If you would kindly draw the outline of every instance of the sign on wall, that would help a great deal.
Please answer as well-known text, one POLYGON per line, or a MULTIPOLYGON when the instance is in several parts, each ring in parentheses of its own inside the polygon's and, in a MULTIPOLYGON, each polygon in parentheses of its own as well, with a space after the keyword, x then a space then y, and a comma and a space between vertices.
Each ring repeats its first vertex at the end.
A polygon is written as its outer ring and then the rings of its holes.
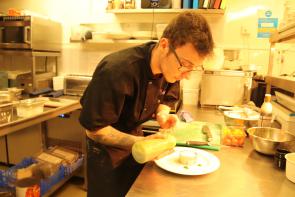
POLYGON ((276 30, 278 26, 278 18, 276 18, 272 17, 272 11, 268 10, 264 11, 261 11, 259 12, 258 23, 257 37, 260 38, 269 38, 272 32, 276 30))

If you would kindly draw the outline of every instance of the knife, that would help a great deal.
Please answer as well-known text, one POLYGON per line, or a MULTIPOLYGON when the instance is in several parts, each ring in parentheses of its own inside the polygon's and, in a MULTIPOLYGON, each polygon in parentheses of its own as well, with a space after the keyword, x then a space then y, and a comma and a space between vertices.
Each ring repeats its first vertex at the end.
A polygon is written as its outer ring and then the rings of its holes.
POLYGON ((213 141, 213 137, 211 132, 208 126, 209 125, 204 124, 206 125, 203 125, 202 129, 202 133, 206 135, 207 139, 208 142, 212 142, 213 141))

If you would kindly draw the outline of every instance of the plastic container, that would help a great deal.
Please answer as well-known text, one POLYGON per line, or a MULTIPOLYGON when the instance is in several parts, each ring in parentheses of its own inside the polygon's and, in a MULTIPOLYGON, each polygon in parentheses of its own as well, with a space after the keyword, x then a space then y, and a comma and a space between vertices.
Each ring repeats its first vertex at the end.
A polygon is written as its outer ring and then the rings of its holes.
POLYGON ((286 177, 291 181, 294 183, 295 183, 295 153, 289 153, 285 155, 286 161, 286 177))
POLYGON ((9 104, 0 104, 0 124, 4 124, 10 122, 12 118, 13 114, 13 105, 8 103, 9 104))
POLYGON ((223 145, 234 146, 240 147, 244 145, 245 137, 246 139, 246 134, 244 130, 244 127, 232 126, 227 126, 229 127, 224 127, 222 130, 222 143, 223 145))
POLYGON ((16 107, 17 112, 17 116, 22 117, 27 117, 34 116, 34 115, 42 113, 44 108, 44 105, 47 100, 43 98, 35 98, 31 99, 27 99, 19 101, 19 102, 16 107))
POLYGON ((198 106, 199 102, 199 89, 183 89, 183 104, 198 106))

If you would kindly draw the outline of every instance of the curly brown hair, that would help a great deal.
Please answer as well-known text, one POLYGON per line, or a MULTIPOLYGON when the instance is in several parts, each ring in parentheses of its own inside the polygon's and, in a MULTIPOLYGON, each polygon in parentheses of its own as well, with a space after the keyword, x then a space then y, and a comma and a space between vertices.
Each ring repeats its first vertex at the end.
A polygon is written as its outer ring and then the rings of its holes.
POLYGON ((165 29, 162 35, 162 38, 167 38, 170 42, 175 48, 183 45, 187 43, 192 43, 194 47, 200 56, 206 56, 211 54, 213 50, 214 44, 210 28, 206 20, 203 16, 199 14, 195 11, 183 11, 172 20, 165 29))

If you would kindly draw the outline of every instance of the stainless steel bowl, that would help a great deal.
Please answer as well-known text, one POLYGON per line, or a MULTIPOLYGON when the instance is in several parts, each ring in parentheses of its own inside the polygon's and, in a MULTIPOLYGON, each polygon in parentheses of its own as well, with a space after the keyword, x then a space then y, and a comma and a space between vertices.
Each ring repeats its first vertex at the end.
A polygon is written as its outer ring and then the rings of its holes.
POLYGON ((259 152, 268 155, 274 155, 276 150, 279 145, 293 141, 295 141, 295 136, 285 131, 279 129, 267 127, 255 127, 247 129, 247 133, 249 134, 250 140, 254 149, 259 152))

